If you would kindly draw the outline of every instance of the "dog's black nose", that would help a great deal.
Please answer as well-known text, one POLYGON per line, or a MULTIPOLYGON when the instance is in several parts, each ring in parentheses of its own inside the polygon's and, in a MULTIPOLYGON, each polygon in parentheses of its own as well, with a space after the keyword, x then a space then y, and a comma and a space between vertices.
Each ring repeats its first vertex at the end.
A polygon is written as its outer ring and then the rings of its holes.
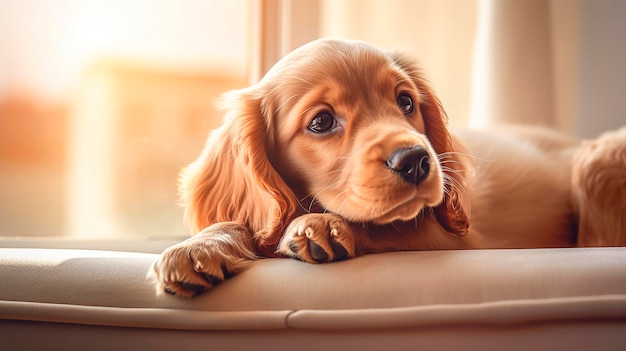
POLYGON ((417 146, 415 147, 399 149, 392 153, 386 162, 388 168, 394 172, 398 173, 406 181, 417 185, 418 184, 428 177, 430 169, 430 157, 427 151, 422 146, 417 146))

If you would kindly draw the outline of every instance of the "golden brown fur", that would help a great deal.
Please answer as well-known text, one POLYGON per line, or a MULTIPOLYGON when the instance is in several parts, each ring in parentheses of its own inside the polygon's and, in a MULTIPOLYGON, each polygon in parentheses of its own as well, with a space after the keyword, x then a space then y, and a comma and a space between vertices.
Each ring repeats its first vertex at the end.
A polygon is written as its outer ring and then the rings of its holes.
POLYGON ((579 207, 580 227, 578 239, 578 246, 626 246, 626 126, 616 131, 606 133, 596 140, 585 142, 577 152, 574 159, 573 183, 574 187, 574 201, 579 207))
MULTIPOLYGON (((588 206, 572 202, 572 155, 577 151, 579 142, 545 130, 515 129, 511 131, 450 133, 443 107, 413 61, 397 53, 389 54, 357 41, 319 40, 294 51, 276 64, 256 86, 228 93, 225 102, 226 117, 223 126, 212 133, 201 156, 182 173, 180 186, 188 227, 197 235, 166 250, 153 267, 159 291, 190 297, 211 289, 214 285, 245 268, 245 264, 258 257, 292 257, 312 263, 328 262, 374 252, 436 249, 562 247, 576 245, 576 210, 586 211, 588 206)), ((623 155, 626 143, 623 133, 609 138, 622 157, 617 166, 623 176, 626 169, 623 155)), ((601 232, 625 227, 620 214, 610 213, 601 232)), ((585 192, 576 196, 588 204, 599 195, 585 192)), ((616 196, 623 214, 625 201, 622 176, 621 194, 616 196)), ((625 244, 622 237, 613 239, 603 244, 625 244)), ((594 210, 602 212, 607 204, 598 204, 594 210)))

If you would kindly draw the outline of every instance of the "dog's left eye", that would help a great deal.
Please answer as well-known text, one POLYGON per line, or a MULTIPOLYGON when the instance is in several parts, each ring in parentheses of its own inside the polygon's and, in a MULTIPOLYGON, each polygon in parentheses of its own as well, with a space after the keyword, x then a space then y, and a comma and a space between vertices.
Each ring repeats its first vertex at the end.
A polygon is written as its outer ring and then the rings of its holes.
POLYGON ((397 104, 401 111, 406 115, 407 115, 411 114, 414 110, 414 105, 413 100, 409 94, 403 93, 404 94, 400 94, 397 98, 397 104))
POLYGON ((336 125, 336 121, 332 114, 328 112, 319 112, 308 125, 308 129, 315 133, 325 133, 331 131, 336 125))

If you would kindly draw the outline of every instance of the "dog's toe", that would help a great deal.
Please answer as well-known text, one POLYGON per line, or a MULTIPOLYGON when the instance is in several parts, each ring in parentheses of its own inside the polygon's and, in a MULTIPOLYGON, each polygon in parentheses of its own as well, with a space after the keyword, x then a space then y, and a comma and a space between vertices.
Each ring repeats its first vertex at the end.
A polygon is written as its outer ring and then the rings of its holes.
POLYGON ((290 241, 288 246, 292 253, 296 254, 299 252, 300 248, 300 247, 296 241, 295 240, 291 240, 293 241, 290 241))
POLYGON ((345 219, 333 214, 309 214, 297 218, 290 224, 278 245, 277 253, 300 260, 311 263, 321 263, 332 262, 346 259, 355 256, 355 247, 353 233, 345 219))
POLYGON ((317 262, 327 262, 329 259, 329 254, 320 246, 316 243, 312 241, 310 241, 308 246, 308 250, 311 257, 311 258, 317 262))
POLYGON ((246 268, 248 264, 257 258, 252 249, 252 245, 247 228, 231 223, 217 223, 207 228, 195 236, 168 248, 162 253, 158 260, 154 262, 148 274, 155 281, 157 293, 162 293, 189 298, 208 292, 220 283, 246 268))
POLYGON ((213 286, 214 286, 220 283, 225 279, 223 278, 221 278, 215 275, 203 272, 200 273, 204 279, 205 280, 213 286))
POLYGON ((212 286, 207 286, 190 282, 180 281, 171 281, 165 283, 162 287, 163 292, 169 295, 177 296, 187 298, 191 298, 206 292, 210 290, 212 286))
POLYGON ((349 257, 348 252, 341 244, 334 240, 330 240, 330 244, 332 251, 332 259, 327 251, 314 241, 309 241, 308 248, 309 253, 312 259, 319 263, 326 262, 343 260, 349 257))
POLYGON ((186 282, 178 282, 178 285, 183 289, 188 292, 193 296, 195 296, 203 293, 209 290, 211 288, 202 285, 186 282))
POLYGON ((295 240, 290 241, 288 245, 293 257, 305 260, 306 261, 311 261, 308 259, 302 258, 302 254, 305 249, 308 253, 308 257, 316 263, 322 263, 343 260, 349 257, 347 249, 335 240, 330 240, 329 243, 332 250, 332 255, 320 244, 315 241, 306 238, 305 242, 301 242, 299 243, 295 240))
POLYGON ((347 259, 349 255, 347 249, 335 240, 331 240, 331 244, 334 255, 334 261, 342 260, 347 259))

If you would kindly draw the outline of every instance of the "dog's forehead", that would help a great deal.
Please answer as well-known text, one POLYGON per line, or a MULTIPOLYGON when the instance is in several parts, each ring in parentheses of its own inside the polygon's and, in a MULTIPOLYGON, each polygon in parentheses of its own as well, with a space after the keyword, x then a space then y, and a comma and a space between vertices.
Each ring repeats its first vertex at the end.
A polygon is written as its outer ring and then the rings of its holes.
POLYGON ((277 66, 286 65, 290 65, 296 62, 306 62, 307 59, 321 63, 330 63, 324 61, 331 60, 335 62, 348 61, 366 56, 383 58, 387 56, 385 52, 364 42, 343 40, 323 39, 309 43, 298 48, 287 55, 277 63, 277 66))
POLYGON ((387 53, 363 42, 325 39, 306 44, 292 52, 279 61, 266 75, 265 80, 278 80, 284 83, 286 80, 303 81, 313 84, 331 80, 349 80, 361 83, 374 83, 381 71, 401 71, 387 53))
POLYGON ((306 45, 288 55, 269 71, 264 80, 267 85, 279 101, 303 96, 322 87, 330 88, 346 102, 359 97, 367 99, 377 91, 391 91, 402 82, 410 82, 409 77, 395 61, 385 52, 365 43, 354 41, 322 40, 306 45))

